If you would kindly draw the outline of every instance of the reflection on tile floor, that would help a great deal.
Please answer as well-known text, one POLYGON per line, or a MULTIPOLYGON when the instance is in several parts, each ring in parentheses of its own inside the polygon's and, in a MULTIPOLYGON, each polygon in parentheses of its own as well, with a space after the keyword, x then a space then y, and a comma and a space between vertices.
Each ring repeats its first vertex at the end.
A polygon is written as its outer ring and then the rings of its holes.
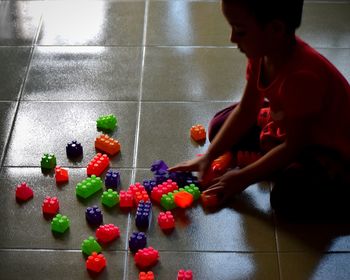
MULTIPOLYGON (((96 120, 100 115, 114 113, 118 119, 118 128, 109 134, 121 143, 121 153, 111 159, 111 166, 121 173, 121 188, 126 190, 131 183, 153 178, 149 168, 154 159, 162 159, 171 165, 204 152, 209 145, 208 141, 200 145, 189 139, 189 127, 198 122, 207 125, 214 113, 238 100, 244 87, 245 57, 228 41, 229 29, 220 13, 219 0, 142 0, 66 1, 62 0, 22 1, 0 1, 0 151, 1 161, 0 180, 2 213, 0 221, 0 279, 138 279, 138 269, 128 248, 128 238, 135 229, 135 213, 102 207, 105 223, 115 223, 120 229, 121 237, 102 248, 107 260, 107 268, 98 276, 87 272, 80 247, 83 240, 94 233, 95 228, 88 225, 84 216, 86 207, 100 204, 101 191, 86 201, 75 198, 75 185, 86 178, 86 165, 96 153, 93 142, 100 133, 96 128, 96 120), (50 220, 44 218, 41 211, 42 201, 46 195, 59 197, 61 213, 71 218, 71 228, 62 237, 51 234, 50 220), (56 153, 58 164, 69 169, 70 179, 68 183, 57 187, 52 173, 44 174, 40 168, 40 159, 44 152, 56 153), (25 203, 17 203, 14 195, 15 187, 24 180, 34 189, 34 198, 25 203), (68 160, 65 150, 66 143, 76 139, 84 145, 84 156, 78 160, 68 160)), ((153 269, 157 279, 176 279, 177 271, 182 268, 194 270, 194 279, 338 279, 349 279, 350 243, 350 227, 346 224, 291 224, 276 220, 269 203, 269 186, 265 182, 252 186, 225 208, 214 212, 205 211, 198 202, 188 210, 174 210, 176 229, 167 236, 157 225, 156 218, 161 208, 154 205, 152 221, 147 231, 148 245, 160 250, 160 261, 153 269)), ((298 34, 334 63, 350 82, 349 62, 350 58, 350 1, 306 1, 303 22, 298 34)))

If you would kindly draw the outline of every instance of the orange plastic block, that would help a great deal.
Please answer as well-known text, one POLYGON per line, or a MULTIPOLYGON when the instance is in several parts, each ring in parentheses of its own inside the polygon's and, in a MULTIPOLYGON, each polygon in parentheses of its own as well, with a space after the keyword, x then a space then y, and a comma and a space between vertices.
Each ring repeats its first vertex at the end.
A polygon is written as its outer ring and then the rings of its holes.
POLYGON ((186 208, 192 205, 194 199, 192 195, 189 193, 185 191, 182 191, 174 193, 174 201, 176 205, 182 208, 186 208))
POLYGON ((108 135, 103 134, 101 135, 95 139, 95 148, 96 148, 110 155, 114 155, 120 152, 121 147, 119 142, 108 135))
POLYGON ((68 182, 69 179, 68 170, 60 167, 61 166, 56 166, 55 169, 55 175, 56 183, 63 183, 68 182))
POLYGON ((201 201, 204 208, 216 207, 217 206, 219 201, 217 195, 209 195, 202 193, 201 196, 201 201))
POLYGON ((98 153, 90 162, 87 167, 87 175, 89 176, 94 175, 98 176, 102 174, 105 169, 109 166, 109 157, 105 154, 98 153))
POLYGON ((139 275, 139 280, 152 280, 156 279, 154 277, 154 275, 152 271, 147 271, 149 272, 140 272, 139 275))
POLYGON ((97 273, 101 271, 106 265, 106 261, 105 257, 101 254, 96 254, 98 253, 94 252, 90 255, 86 261, 86 267, 87 269, 97 273))
POLYGON ((203 185, 207 185, 209 183, 214 179, 224 174, 226 171, 230 166, 233 158, 231 153, 229 152, 224 153, 224 154, 213 161, 209 170, 204 176, 202 182, 203 185))
POLYGON ((196 141, 202 141, 206 139, 206 133, 205 129, 203 125, 198 124, 191 127, 190 132, 192 138, 196 141))

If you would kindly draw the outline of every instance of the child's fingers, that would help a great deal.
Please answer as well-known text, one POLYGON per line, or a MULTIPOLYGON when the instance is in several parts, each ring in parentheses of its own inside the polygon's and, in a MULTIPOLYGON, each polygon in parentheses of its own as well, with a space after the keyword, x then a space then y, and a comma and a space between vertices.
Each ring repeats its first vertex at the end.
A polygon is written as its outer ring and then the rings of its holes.
POLYGON ((203 194, 208 195, 215 195, 219 192, 223 190, 223 186, 218 185, 214 185, 212 186, 206 190, 202 192, 203 194))
POLYGON ((170 172, 183 171, 194 171, 195 167, 191 165, 187 163, 189 162, 186 162, 182 163, 173 167, 168 168, 169 173, 170 172))

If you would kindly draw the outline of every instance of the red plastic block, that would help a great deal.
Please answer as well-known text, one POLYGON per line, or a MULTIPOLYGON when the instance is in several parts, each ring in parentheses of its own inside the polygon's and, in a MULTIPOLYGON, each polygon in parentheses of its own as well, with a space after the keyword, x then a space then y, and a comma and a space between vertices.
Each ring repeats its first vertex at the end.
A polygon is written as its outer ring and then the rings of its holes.
POLYGON ((138 204, 141 200, 145 201, 145 202, 150 200, 149 196, 147 192, 142 184, 138 182, 137 181, 134 185, 130 185, 129 188, 130 191, 132 192, 135 204, 135 205, 139 205, 138 204))
POLYGON ((103 243, 107 243, 112 241, 119 237, 120 237, 120 231, 118 227, 112 224, 107 224, 105 225, 101 225, 96 231, 96 237, 99 242, 103 243))
POLYGON ((45 214, 50 215, 55 215, 58 213, 59 209, 59 202, 57 198, 58 197, 54 197, 46 196, 42 204, 42 211, 45 216, 45 214))
POLYGON ((174 190, 178 190, 178 186, 177 183, 169 179, 161 184, 160 184, 152 189, 151 196, 152 200, 156 202, 160 203, 162 195, 164 194, 168 194, 169 192, 173 192, 174 190))
POLYGON ((182 208, 186 208, 192 205, 194 199, 192 195, 189 193, 185 191, 182 191, 174 193, 174 201, 176 205, 182 208))
POLYGON ((105 154, 98 153, 90 162, 87 167, 87 175, 89 176, 93 175, 100 176, 103 172, 109 165, 109 157, 105 154))
POLYGON ((69 179, 68 170, 60 167, 61 166, 56 166, 55 169, 55 175, 56 183, 63 183, 68 182, 69 179))
POLYGON ((203 125, 198 124, 191 127, 190 132, 191 136, 194 140, 199 142, 200 141, 204 141, 206 138, 206 133, 205 129, 203 125))
POLYGON ((177 280, 193 280, 193 274, 191 270, 185 270, 181 269, 178 271, 177 280))
POLYGON ((229 152, 224 153, 224 154, 213 161, 209 170, 204 176, 204 177, 201 184, 206 185, 209 183, 214 179, 224 174, 229 167, 230 167, 232 160, 232 154, 229 152))
POLYGON ((98 273, 106 266, 106 261, 105 257, 101 254, 96 254, 98 253, 94 252, 90 255, 86 261, 86 268, 91 271, 98 273))
POLYGON ((140 272, 139 275, 139 280, 152 280, 156 279, 154 277, 154 275, 152 271, 147 271, 149 272, 140 272))
POLYGON ((174 228, 175 226, 175 221, 173 216, 171 212, 169 211, 165 211, 167 212, 160 212, 158 216, 158 223, 161 229, 164 230, 169 230, 174 228))
POLYGON ((95 139, 95 148, 96 148, 108 154, 113 156, 119 152, 121 147, 119 142, 111 137, 110 137, 107 135, 103 134, 101 135, 95 139))
POLYGON ((133 199, 133 195, 131 191, 120 191, 119 197, 120 201, 119 202, 119 206, 122 208, 132 208, 134 205, 133 199))
POLYGON ((159 256, 159 252, 153 248, 151 247, 147 247, 149 248, 139 249, 137 252, 134 257, 135 264, 140 268, 142 269, 153 266, 154 265, 158 262, 159 256))
POLYGON ((201 194, 201 198, 202 206, 205 208, 216 207, 218 204, 218 199, 217 195, 207 195, 203 193, 201 194))
POLYGON ((28 184, 24 182, 22 183, 16 187, 16 199, 23 201, 26 201, 33 197, 33 190, 27 185, 28 184))

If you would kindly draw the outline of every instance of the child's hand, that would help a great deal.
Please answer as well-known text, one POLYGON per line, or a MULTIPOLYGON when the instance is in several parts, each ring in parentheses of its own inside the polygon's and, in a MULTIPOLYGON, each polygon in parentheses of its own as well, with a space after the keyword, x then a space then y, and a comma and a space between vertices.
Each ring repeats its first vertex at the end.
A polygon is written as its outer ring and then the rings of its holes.
POLYGON ((208 189, 203 192, 203 194, 208 195, 217 195, 219 200, 218 204, 221 205, 225 203, 235 195, 241 193, 248 185, 242 177, 240 170, 232 170, 227 172, 222 176, 215 179, 212 184, 208 189))
POLYGON ((168 169, 168 171, 172 172, 179 171, 188 171, 186 172, 193 171, 197 171, 198 173, 198 177, 201 182, 202 177, 203 179, 203 174, 205 174, 209 168, 211 164, 211 161, 205 153, 204 155, 200 156, 199 156, 191 160, 183 162, 175 166, 168 169))

